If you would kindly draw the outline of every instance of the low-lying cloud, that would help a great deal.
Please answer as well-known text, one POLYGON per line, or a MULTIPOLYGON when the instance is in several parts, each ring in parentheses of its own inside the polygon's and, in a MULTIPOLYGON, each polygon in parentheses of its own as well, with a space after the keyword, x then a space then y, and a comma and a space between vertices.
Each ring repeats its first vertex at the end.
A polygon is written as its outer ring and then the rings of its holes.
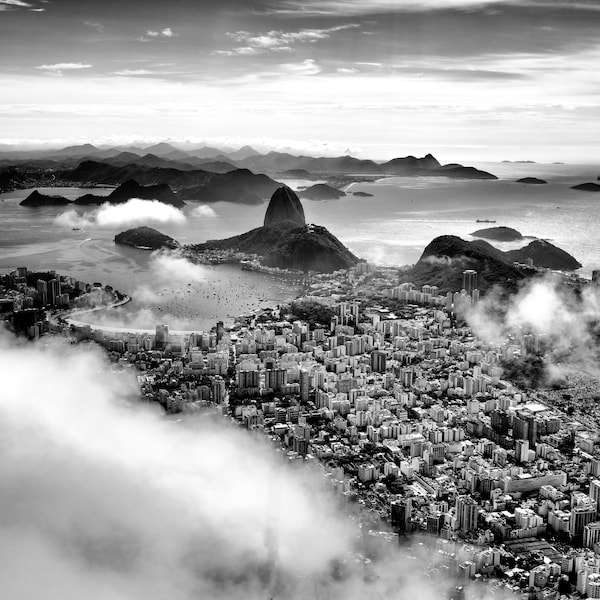
MULTIPOLYGON (((368 549, 375 540, 366 540, 324 489, 318 470, 291 469, 265 441, 215 417, 167 420, 159 408, 139 403, 136 377, 126 372, 110 373, 111 366, 94 344, 73 346, 61 338, 45 338, 44 343, 20 343, 10 334, 0 331, 0 363, 11 376, 4 381, 0 397, 0 481, 0 557, 3 567, 0 578, 3 597, 36 600, 59 588, 62 600, 122 600, 262 599, 266 598, 354 600, 375 596, 432 600, 441 594, 423 581, 415 559, 404 558, 389 543, 374 553, 368 549), (33 374, 44 383, 44 393, 34 393, 24 384, 33 374)), ((424 565, 430 561, 422 551, 419 561, 424 565)), ((445 592, 452 582, 442 581, 445 592)))
POLYGON ((135 377, 108 373, 109 366, 93 346, 70 347, 62 341, 22 346, 0 334, 0 362, 10 375, 0 394, 0 442, 3 458, 0 465, 0 559, 3 565, 0 580, 4 598, 37 599, 59 588, 61 598, 112 599, 264 598, 272 584, 273 568, 292 584, 298 576, 326 574, 330 560, 344 552, 349 533, 318 490, 319 486, 276 461, 266 445, 230 426, 198 420, 178 424, 165 420, 155 408, 137 405, 135 377), (44 394, 33 393, 23 384, 33 373, 44 383, 44 394))
POLYGON ((493 293, 472 308, 468 316, 468 320, 476 336, 489 341, 498 341, 510 334, 535 334, 546 342, 552 353, 547 363, 555 373, 562 369, 563 374, 574 373, 585 373, 595 376, 600 375, 597 360, 599 351, 600 319, 600 287, 588 285, 579 293, 564 285, 555 277, 550 276, 530 281, 506 303, 493 293), (552 361, 560 361, 560 367, 552 361))
POLYGON ((217 216, 215 210, 211 207, 207 205, 200 205, 193 209, 191 213, 192 217, 213 218, 217 216))
POLYGON ((85 229, 96 228, 112 228, 156 224, 183 224, 186 220, 186 216, 181 210, 173 206, 154 200, 146 200, 135 198, 121 204, 114 204, 105 203, 90 211, 81 212, 75 209, 69 209, 57 216, 54 223, 61 226, 85 229))

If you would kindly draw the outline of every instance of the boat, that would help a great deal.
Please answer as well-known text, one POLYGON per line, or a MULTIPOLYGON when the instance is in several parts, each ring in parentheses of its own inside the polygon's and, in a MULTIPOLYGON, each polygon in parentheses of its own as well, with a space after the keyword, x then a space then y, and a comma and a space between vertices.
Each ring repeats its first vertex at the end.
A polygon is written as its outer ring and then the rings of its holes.
POLYGON ((72 230, 75 231, 80 231, 80 228, 73 227, 72 230))
POLYGON ((496 220, 482 219, 477 219, 476 222, 479 223, 496 223, 496 220))

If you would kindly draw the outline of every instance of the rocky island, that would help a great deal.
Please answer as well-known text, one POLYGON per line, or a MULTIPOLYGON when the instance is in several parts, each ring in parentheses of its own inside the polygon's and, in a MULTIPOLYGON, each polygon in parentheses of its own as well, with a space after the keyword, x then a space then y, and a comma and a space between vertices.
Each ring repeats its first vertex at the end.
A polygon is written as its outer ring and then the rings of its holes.
POLYGON ((600 192, 600 184, 595 183, 591 182, 587 182, 589 183, 584 183, 573 186, 570 188, 572 189, 580 191, 595 192, 600 192))
POLYGON ((157 230, 150 227, 140 226, 120 233, 115 236, 114 240, 116 244, 131 246, 138 249, 150 250, 169 249, 174 249, 179 247, 179 243, 168 235, 162 233, 157 230))
POLYGON ((346 193, 342 191, 323 183, 310 186, 299 193, 299 197, 311 200, 336 200, 346 195, 346 193))
POLYGON ((41 193, 37 190, 35 190, 19 203, 22 206, 36 207, 53 206, 59 206, 71 204, 72 201, 62 196, 52 195, 46 195, 41 193))
POLYGON ((502 242, 523 240, 522 234, 518 231, 512 228, 503 226, 486 228, 475 231, 470 234, 472 237, 497 241, 502 241, 502 242))
POLYGON ((528 184, 538 185, 545 184, 549 183, 545 180, 534 177, 525 177, 520 179, 516 181, 517 183, 528 184))

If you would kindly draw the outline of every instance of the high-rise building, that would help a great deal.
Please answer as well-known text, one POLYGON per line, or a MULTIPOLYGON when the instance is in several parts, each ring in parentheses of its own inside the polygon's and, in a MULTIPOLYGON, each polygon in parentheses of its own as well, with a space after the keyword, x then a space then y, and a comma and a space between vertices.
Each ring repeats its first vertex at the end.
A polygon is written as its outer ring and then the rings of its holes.
POLYGON ((569 524, 569 533, 572 539, 580 542, 583 535, 585 526, 596 520, 597 516, 596 506, 594 502, 589 505, 576 506, 572 508, 569 524))
POLYGON ((459 529, 465 532, 475 531, 477 529, 478 511, 479 507, 476 501, 470 496, 464 495, 462 496, 458 496, 456 500, 456 509, 457 525, 459 529))
POLYGON ((378 350, 373 350, 370 355, 371 369, 372 371, 380 373, 384 373, 386 369, 386 353, 382 351, 378 350))
POLYGON ((477 287, 477 271, 473 270, 465 270, 463 273, 463 288, 469 296, 472 296, 473 292, 477 287))
POLYGON ((224 325, 223 321, 218 321, 216 325, 216 330, 217 342, 220 342, 224 334, 224 325))
POLYGON ((595 502, 597 507, 600 506, 600 480, 596 479, 593 479, 590 484, 590 490, 589 495, 591 499, 595 502))
POLYGON ((584 526, 583 541, 583 545, 587 548, 593 549, 596 543, 600 542, 600 522, 596 521, 595 522, 591 522, 584 526))
POLYGON ((300 369, 299 377, 300 391, 300 398, 302 402, 306 402, 309 400, 310 384, 310 372, 306 369, 300 369))
POLYGON ((162 350, 166 348, 169 340, 169 329, 168 325, 164 324, 156 324, 155 345, 158 350, 162 350))
POLYGON ((51 305, 56 305, 61 294, 61 290, 60 281, 57 279, 51 279, 47 284, 47 291, 48 303, 51 305))

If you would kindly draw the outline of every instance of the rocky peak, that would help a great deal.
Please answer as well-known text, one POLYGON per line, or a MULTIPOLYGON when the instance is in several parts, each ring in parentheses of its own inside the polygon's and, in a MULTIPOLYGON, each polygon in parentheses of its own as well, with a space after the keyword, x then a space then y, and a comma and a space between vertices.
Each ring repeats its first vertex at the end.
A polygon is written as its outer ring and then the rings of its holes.
POLYGON ((282 186, 275 191, 271 198, 265 215, 264 226, 272 226, 282 221, 291 221, 300 226, 306 225, 304 211, 300 200, 296 193, 287 186, 282 186))

